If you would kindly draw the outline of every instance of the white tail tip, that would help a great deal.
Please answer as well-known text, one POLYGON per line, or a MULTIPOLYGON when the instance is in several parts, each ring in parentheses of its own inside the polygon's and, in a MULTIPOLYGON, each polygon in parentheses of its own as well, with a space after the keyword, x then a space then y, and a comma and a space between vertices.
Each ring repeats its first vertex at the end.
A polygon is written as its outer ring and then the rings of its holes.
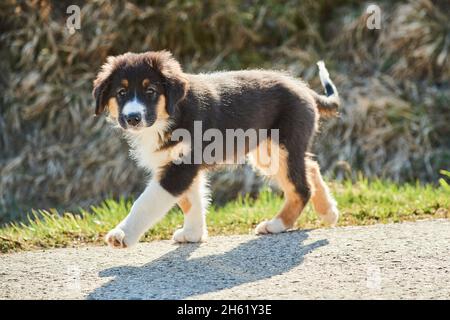
POLYGON ((323 60, 317 62, 317 65, 319 69, 319 75, 321 83, 326 92, 327 96, 329 96, 333 95, 338 96, 338 93, 336 88, 334 84, 330 78, 329 73, 323 60))
POLYGON ((317 65, 319 69, 319 75, 322 85, 325 86, 327 82, 331 82, 328 70, 326 69, 324 61, 322 61, 322 60, 317 62, 317 65))

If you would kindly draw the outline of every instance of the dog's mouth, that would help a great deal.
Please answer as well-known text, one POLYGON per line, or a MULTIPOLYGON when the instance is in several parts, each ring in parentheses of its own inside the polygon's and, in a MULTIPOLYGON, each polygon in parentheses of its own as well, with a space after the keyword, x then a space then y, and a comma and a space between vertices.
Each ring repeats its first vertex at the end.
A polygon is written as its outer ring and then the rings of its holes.
POLYGON ((142 125, 138 125, 140 126, 121 126, 122 128, 123 129, 127 131, 134 132, 138 132, 146 127, 142 125))

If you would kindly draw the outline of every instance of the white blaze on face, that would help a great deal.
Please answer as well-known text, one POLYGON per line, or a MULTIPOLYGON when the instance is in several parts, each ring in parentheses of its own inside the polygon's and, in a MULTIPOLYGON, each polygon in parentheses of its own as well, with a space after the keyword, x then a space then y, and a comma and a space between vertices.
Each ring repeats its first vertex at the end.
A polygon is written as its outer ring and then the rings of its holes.
POLYGON ((143 120, 144 118, 145 107, 135 96, 134 99, 130 101, 127 102, 124 106, 123 111, 122 109, 122 114, 125 116, 132 114, 138 113, 141 114, 143 120))

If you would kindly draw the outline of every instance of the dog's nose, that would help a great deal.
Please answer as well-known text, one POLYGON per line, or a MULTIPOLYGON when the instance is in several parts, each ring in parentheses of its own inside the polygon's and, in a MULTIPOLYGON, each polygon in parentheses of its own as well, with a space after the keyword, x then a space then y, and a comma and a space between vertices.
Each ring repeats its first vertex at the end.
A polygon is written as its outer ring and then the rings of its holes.
POLYGON ((125 119, 126 121, 129 126, 136 126, 141 122, 142 118, 140 113, 131 113, 127 115, 125 115, 125 119))

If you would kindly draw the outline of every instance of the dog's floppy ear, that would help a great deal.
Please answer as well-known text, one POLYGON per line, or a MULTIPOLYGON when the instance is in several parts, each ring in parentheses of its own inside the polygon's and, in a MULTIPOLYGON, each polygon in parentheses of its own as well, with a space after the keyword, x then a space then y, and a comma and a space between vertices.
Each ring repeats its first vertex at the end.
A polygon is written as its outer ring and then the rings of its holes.
POLYGON ((168 115, 173 115, 179 102, 183 100, 186 95, 188 88, 188 81, 179 63, 174 59, 169 51, 163 50, 164 51, 152 52, 149 53, 150 62, 153 68, 160 72, 164 79, 164 85, 166 93, 166 105, 168 115))
POLYGON ((106 63, 102 66, 101 70, 94 81, 94 86, 92 94, 96 102, 95 115, 99 115, 104 112, 107 103, 109 92, 110 86, 111 76, 115 68, 115 57, 108 57, 106 63))
POLYGON ((109 83, 108 79, 105 79, 105 80, 101 82, 97 85, 94 85, 94 88, 92 93, 94 98, 96 102, 95 113, 97 116, 104 112, 107 102, 107 98, 106 100, 107 93, 109 90, 109 83))
POLYGON ((175 112, 176 106, 180 101, 184 99, 187 91, 187 81, 182 78, 174 78, 170 79, 166 78, 165 85, 167 100, 167 111, 170 116, 175 112))

